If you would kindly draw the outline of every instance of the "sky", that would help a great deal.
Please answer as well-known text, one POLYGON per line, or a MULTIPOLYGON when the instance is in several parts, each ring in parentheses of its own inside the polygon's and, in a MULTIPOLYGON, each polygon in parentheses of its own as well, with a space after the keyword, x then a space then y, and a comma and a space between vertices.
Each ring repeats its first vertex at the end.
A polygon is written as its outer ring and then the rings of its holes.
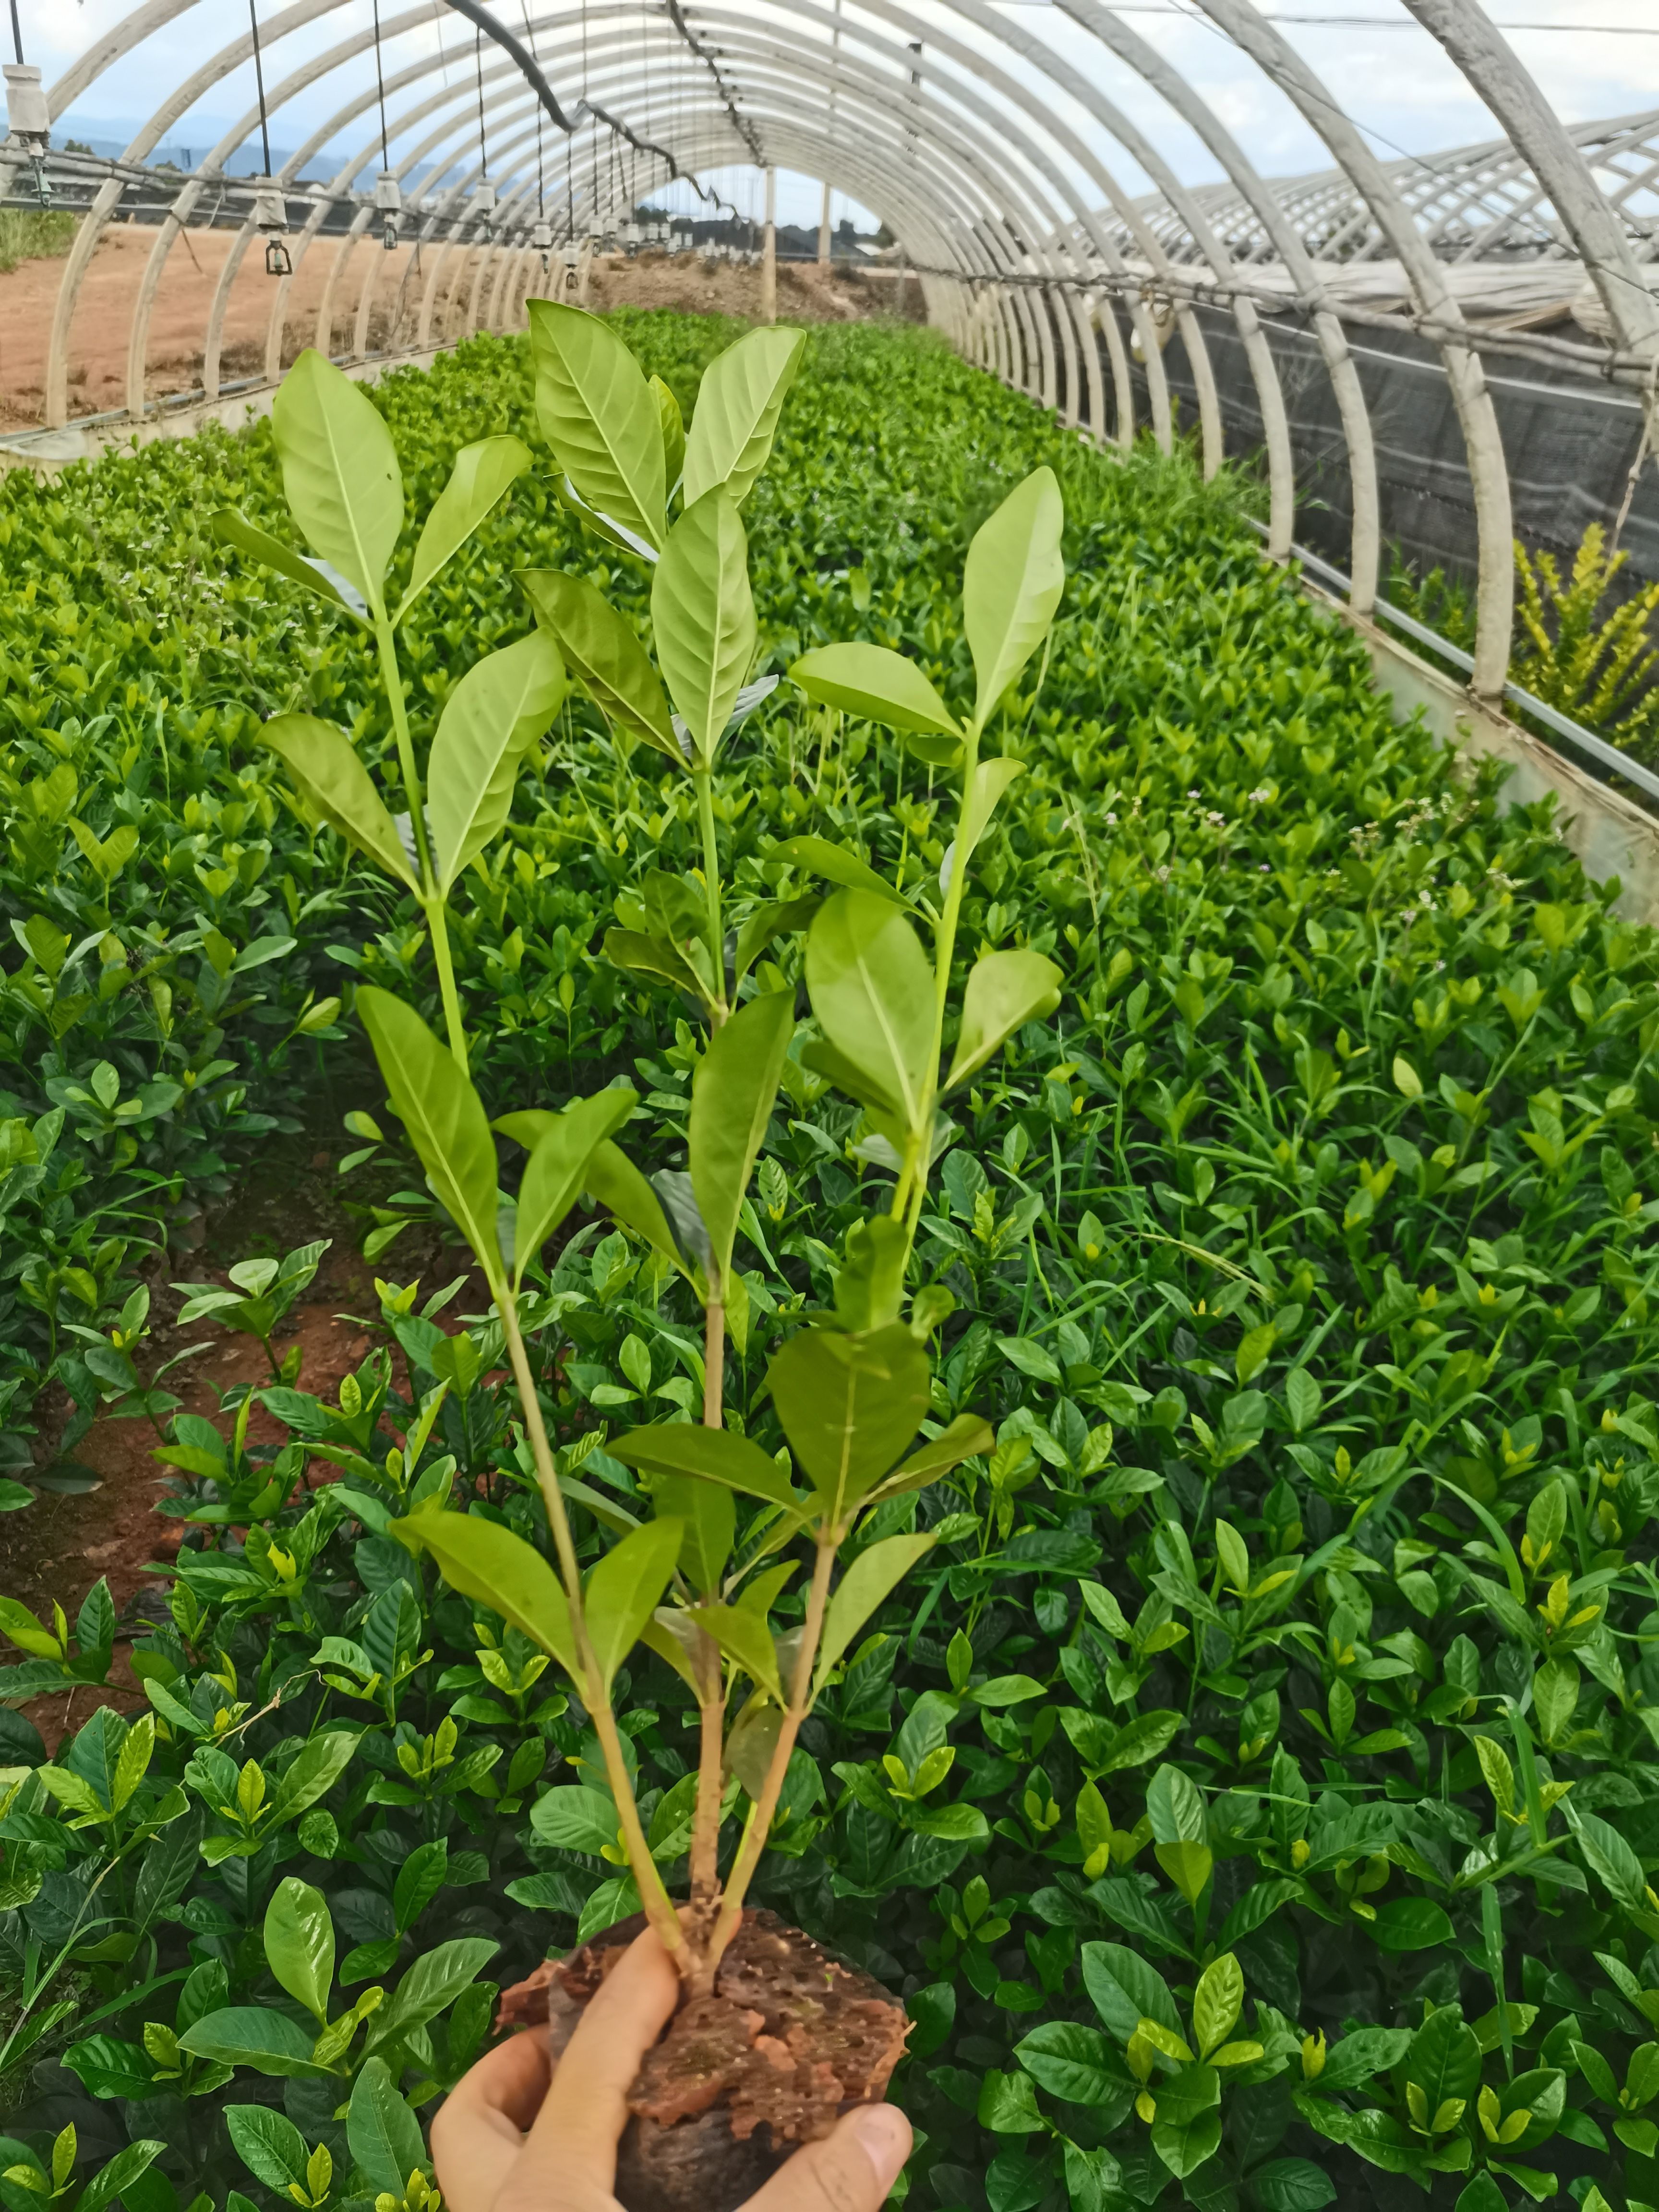
MULTIPOLYGON (((1272 15, 1384 159, 1429 155, 1499 136, 1497 123, 1443 52, 1395 0, 1261 0, 1261 13, 1272 15)), ((1559 114, 1571 123, 1659 109, 1659 0, 1485 0, 1487 9, 1559 114)), ((1123 21, 1176 65, 1232 131, 1262 173, 1282 176, 1329 167, 1329 154, 1279 91, 1186 0, 1134 0, 1120 9, 1123 21)), ((58 134, 125 141, 191 72, 246 26, 241 0, 196 0, 96 81, 59 123, 58 134)), ((272 140, 288 150, 356 94, 364 112, 337 143, 356 153, 375 136, 372 0, 347 0, 323 21, 281 29, 307 10, 307 0, 259 0, 267 88, 280 86, 327 46, 361 33, 365 49, 325 82, 300 91, 283 108, 272 140)), ((1185 182, 1206 181, 1218 173, 1206 149, 1141 82, 1045 0, 971 0, 1018 36, 1042 41, 1141 128, 1185 182)), ((1149 179, 1075 100, 1005 52, 1006 85, 986 94, 998 112, 1017 117, 1021 87, 1029 99, 1020 125, 1089 203, 1101 204, 1100 183, 1081 166, 1070 142, 1083 141, 1126 193, 1146 191, 1149 179)), ((380 0, 384 21, 406 26, 383 50, 386 76, 443 54, 433 86, 447 83, 459 106, 474 75, 471 27, 434 0, 380 0)), ((133 0, 19 0, 26 58, 42 65, 48 84, 133 13, 133 0)), ((634 9, 591 0, 593 41, 640 37, 647 67, 655 70, 656 127, 672 135, 680 94, 664 91, 672 75, 708 87, 677 40, 659 0, 634 9)), ((253 72, 247 66, 212 86, 165 131, 167 143, 200 150, 251 110, 253 72)), ((899 32, 848 0, 845 23, 878 28, 890 40, 926 27, 976 55, 990 55, 992 40, 945 0, 902 0, 915 25, 899 32)), ((760 211, 762 180, 728 130, 706 155, 705 179, 744 210, 760 211)), ((744 58, 729 51, 732 16, 785 21, 764 0, 688 6, 690 21, 724 14, 726 28, 705 21, 704 35, 728 49, 719 64, 743 106, 744 58)), ((777 155, 779 219, 816 225, 822 188, 777 155)), ((954 125, 964 146, 984 143, 987 120, 958 110, 954 125)), ((580 93, 578 69, 545 63, 562 99, 580 93)), ((837 191, 831 219, 872 220, 862 203, 837 191)), ((556 185, 562 152, 553 132, 544 133, 544 175, 556 185)), ((793 96, 784 71, 772 101, 785 133, 793 96)), ((520 33, 526 0, 495 0, 500 18, 520 33)), ((534 122, 516 127, 520 157, 533 162, 534 122)), ((804 67, 823 38, 796 30, 804 67)), ((896 99, 904 97, 904 76, 875 63, 896 99)), ((392 143, 395 161, 419 143, 414 131, 392 143)), ((495 155, 497 169, 512 162, 504 125, 495 155)), ((454 143, 477 161, 476 125, 454 143)), ((690 191, 675 187, 659 202, 689 207, 690 191)), ((857 130, 843 119, 848 153, 855 162, 857 130)), ((848 52, 864 51, 849 27, 848 52)))

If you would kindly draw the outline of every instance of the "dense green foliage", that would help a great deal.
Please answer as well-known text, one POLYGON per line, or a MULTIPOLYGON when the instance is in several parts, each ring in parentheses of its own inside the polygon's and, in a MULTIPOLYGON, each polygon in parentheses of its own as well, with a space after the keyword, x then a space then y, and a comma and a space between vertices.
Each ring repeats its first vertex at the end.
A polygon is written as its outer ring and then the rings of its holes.
MULTIPOLYGON (((969 945, 1030 945, 1061 963, 1065 996, 978 1079, 936 1177, 920 1256, 956 1302, 937 1360, 933 1410, 992 1419, 996 1452, 887 1511, 940 1540, 807 1727, 761 1893, 905 1994, 917 2026, 895 2088, 927 2138, 907 2179, 917 2203, 1000 2212, 1181 2203, 1273 2212, 1423 2202, 1476 2212, 1601 2188, 1615 2207, 1659 2202, 1659 1920, 1650 1516, 1659 1495, 1644 1159, 1659 1131, 1656 954, 1551 836, 1385 712, 1360 653, 1299 599, 1179 463, 1109 464, 922 341, 842 331, 817 341, 748 515, 764 665, 852 635, 899 647, 955 702, 972 690, 953 596, 967 536, 1015 478, 1049 460, 1066 494, 1068 585, 1052 643, 994 734, 1028 766, 975 857, 963 919, 969 945)), ((0 1936, 15 2102, 0 2200, 171 2212, 197 2195, 342 2206, 408 2189, 414 2123, 488 2035, 488 1987, 629 1905, 585 1719, 523 1641, 380 1533, 401 1498, 450 1472, 526 1535, 545 1533, 489 1321, 461 1292, 384 1281, 380 1345, 331 1407, 290 1373, 258 1395, 288 1442, 251 1448, 235 1420, 175 1424, 173 1509, 198 1523, 132 1655, 149 1707, 133 1726, 101 1710, 56 1761, 7 1713, 0 1936), (403 1374, 452 1385, 428 1436, 413 1434, 403 1374)), ((283 800, 281 771, 244 744, 258 714, 299 706, 386 742, 360 642, 298 593, 228 564, 198 520, 224 501, 280 529, 268 441, 254 433, 6 489, 8 912, 23 957, 5 976, 13 1416, 52 1364, 86 1407, 149 1379, 141 1292, 119 1348, 107 1340, 149 1222, 224 1189, 250 1133, 301 1110, 318 1056, 368 1098, 340 998, 354 972, 436 1003, 422 942, 394 893, 283 800)), ((677 1164, 699 1036, 602 956, 646 869, 696 862, 684 787, 569 708, 453 922, 479 1090, 515 1108, 643 1077, 635 1156, 677 1164)), ((633 1492, 606 1434, 695 1399, 697 1317, 641 1249, 598 1216, 564 1245, 538 1302, 532 1352, 587 1548, 633 1492)), ((743 729, 719 806, 727 879, 755 900, 792 889, 769 845, 805 830, 842 837, 908 885, 944 861, 930 773, 876 732, 805 714, 783 691, 743 729)), ((779 1319, 825 1297, 839 1243, 885 1186, 852 1108, 792 1057, 740 1244, 750 1311, 726 1379, 731 1418, 770 1451, 780 1437, 758 1383, 779 1319)), ((485 647, 528 627, 513 567, 600 567, 540 477, 525 480, 410 626, 417 722, 485 647)), ((522 350, 484 343, 380 392, 420 513, 463 441, 530 425, 522 350)), ((683 1846, 688 1693, 643 1654, 621 1697, 654 1844, 683 1846)), ((0 1615, 24 1656, 0 1696, 107 1677, 116 1621, 96 1590, 72 1631, 0 1615)), ((629 340, 689 404, 718 330, 641 317, 629 340)), ((602 581, 644 622, 644 585, 620 555, 602 581)), ((380 1206, 378 1248, 392 1271, 410 1200, 380 1206)))

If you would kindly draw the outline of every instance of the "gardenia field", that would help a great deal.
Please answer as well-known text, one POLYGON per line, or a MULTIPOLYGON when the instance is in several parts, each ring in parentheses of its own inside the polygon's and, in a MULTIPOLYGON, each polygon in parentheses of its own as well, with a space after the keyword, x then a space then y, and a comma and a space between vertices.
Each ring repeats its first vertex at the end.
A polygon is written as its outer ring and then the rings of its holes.
MULTIPOLYGON (((1047 648, 986 733, 1024 766, 972 861, 963 949, 1029 947, 1059 964, 1063 992, 953 1099, 912 1279, 954 1301, 934 1345, 932 1431, 968 1410, 993 1424, 995 1449, 883 1507, 860 1542, 915 1528, 938 1537, 842 1665, 793 1762, 756 1895, 902 1994, 915 2024, 893 2090, 919 2130, 902 2189, 939 2212, 1494 2212, 1572 2199, 1593 2212, 1659 2205, 1659 1677, 1654 1223, 1659 951, 1555 841, 1545 810, 1512 810, 1370 690, 1364 652, 1265 565, 1233 483, 1204 489, 1185 459, 1096 455, 922 335, 844 327, 815 336, 746 514, 764 673, 831 639, 898 648, 948 699, 972 691, 957 598, 974 529, 1027 473, 1048 464, 1066 505, 1066 592, 1047 648)), ((178 1239, 236 1191, 255 1154, 349 1110, 356 1204, 380 1297, 380 1334, 336 1405, 283 1361, 283 1319, 317 1254, 254 1270, 216 1316, 274 1347, 258 1394, 288 1441, 250 1445, 244 1391, 216 1423, 178 1416, 167 1510, 191 1516, 176 1577, 141 1602, 131 1662, 149 1702, 99 1711, 48 1761, 20 1713, 0 1707, 0 2197, 9 2212, 422 2212, 422 2121, 488 2040, 497 1988, 635 1907, 581 1705, 516 1631, 385 1533, 433 1470, 542 1545, 547 1534, 498 1327, 462 1260, 416 1284, 399 1255, 434 1217, 351 1011, 358 982, 410 996, 438 1022, 430 951, 413 905, 297 799, 258 728, 295 710, 346 726, 377 763, 391 739, 371 650, 350 622, 227 549, 208 519, 225 505, 293 543, 268 428, 156 447, 1 493, 0 1464, 20 1516, 95 1415, 175 1407, 148 1327, 194 1270, 178 1239)), ((647 870, 692 870, 702 849, 687 781, 574 696, 520 779, 509 824, 451 905, 473 1079, 492 1111, 639 1091, 629 1154, 680 1165, 703 1030, 670 986, 624 972, 602 948, 638 927, 647 870)), ((471 545, 437 577, 400 635, 416 732, 489 647, 531 629, 514 570, 567 568, 647 625, 649 575, 561 507, 531 405, 526 342, 481 341, 374 388, 422 516, 457 448, 516 431, 538 456, 471 545)), ((539 1279, 530 1347, 584 1556, 640 1500, 606 1442, 701 1393, 702 1316, 646 1246, 596 1212, 539 1279)), ((882 729, 805 705, 787 680, 727 743, 715 814, 738 920, 813 888, 774 846, 816 835, 925 891, 945 861, 947 781, 882 729)), ((823 1304, 846 1232, 891 1190, 860 1109, 793 1045, 738 1245, 746 1316, 733 1308, 727 1425, 781 1441, 763 1385, 769 1348, 823 1304)), ((696 1720, 678 1677, 641 1650, 616 1686, 652 1844, 683 1855, 696 1720)), ((1 1697, 104 1681, 118 1626, 106 1589, 70 1621, 0 1600, 1 1697)), ((615 319, 690 417, 701 368, 732 328, 666 316, 615 319)), ((768 948, 767 980, 801 975, 801 939, 768 948)))

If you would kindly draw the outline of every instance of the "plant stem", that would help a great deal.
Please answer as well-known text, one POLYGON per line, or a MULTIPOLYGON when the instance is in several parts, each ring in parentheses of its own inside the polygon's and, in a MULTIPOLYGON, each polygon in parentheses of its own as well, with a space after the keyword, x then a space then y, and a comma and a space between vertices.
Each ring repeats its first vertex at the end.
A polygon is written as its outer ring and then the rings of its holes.
POLYGON ((702 848, 710 951, 715 979, 715 999, 711 1012, 712 1027, 717 1029, 723 1025, 728 1012, 726 997, 726 975, 717 844, 712 793, 712 768, 707 764, 693 770, 696 789, 702 848))
POLYGON ((723 1297, 713 1294, 705 1304, 705 1365, 702 1425, 719 1429, 723 1424, 723 1376, 726 1311, 723 1297))
POLYGON ((811 1705, 812 1679, 827 1603, 836 1544, 828 1533, 821 1531, 788 1704, 763 1787, 727 1884, 709 1947, 711 1959, 716 1965, 739 1924, 744 1898, 766 1843, 799 1731, 811 1705))
POLYGON ((467 1070, 467 1054, 447 936, 446 904, 438 887, 428 841, 422 786, 416 764, 392 625, 378 607, 374 612, 374 627, 382 677, 391 713, 401 775, 409 809, 421 883, 419 898, 432 940, 450 1048, 465 1073, 467 1070))
POLYGON ((700 1759, 690 1860, 694 1994, 708 1994, 717 1960, 707 1941, 720 1899, 718 1864, 721 1806, 724 1785, 724 1728, 726 1706, 720 1655, 712 1638, 698 1632, 695 1664, 699 1679, 700 1759))
POLYGON ((495 1286, 497 1306, 564 1583, 582 1677, 582 1696, 598 1735, 629 1862, 647 1918, 683 1974, 688 1970, 687 1949, 679 1921, 653 1859, 640 1817, 613 1713, 586 1627, 578 1562, 556 1470, 511 1292, 501 1283, 495 1286))

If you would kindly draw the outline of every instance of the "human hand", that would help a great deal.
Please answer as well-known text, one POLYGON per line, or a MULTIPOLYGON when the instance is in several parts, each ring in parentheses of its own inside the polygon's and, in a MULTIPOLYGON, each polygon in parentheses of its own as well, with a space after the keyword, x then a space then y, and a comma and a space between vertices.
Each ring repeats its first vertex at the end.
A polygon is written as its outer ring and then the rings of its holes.
MULTIPOLYGON (((450 2212, 619 2212, 614 2190, 617 2145, 629 2118, 625 2099, 642 2060, 675 2011, 678 1976, 653 1932, 647 1930, 634 1942, 586 2008, 555 2069, 541 2033, 521 2033, 488 2054, 465 2075, 441 2107, 431 2128, 431 2147, 438 2180, 450 2212)), ((740 2212, 878 2212, 910 2151, 913 2131, 900 2110, 886 2104, 860 2107, 842 2118, 829 2138, 799 2149, 743 2208, 740 2212)))

